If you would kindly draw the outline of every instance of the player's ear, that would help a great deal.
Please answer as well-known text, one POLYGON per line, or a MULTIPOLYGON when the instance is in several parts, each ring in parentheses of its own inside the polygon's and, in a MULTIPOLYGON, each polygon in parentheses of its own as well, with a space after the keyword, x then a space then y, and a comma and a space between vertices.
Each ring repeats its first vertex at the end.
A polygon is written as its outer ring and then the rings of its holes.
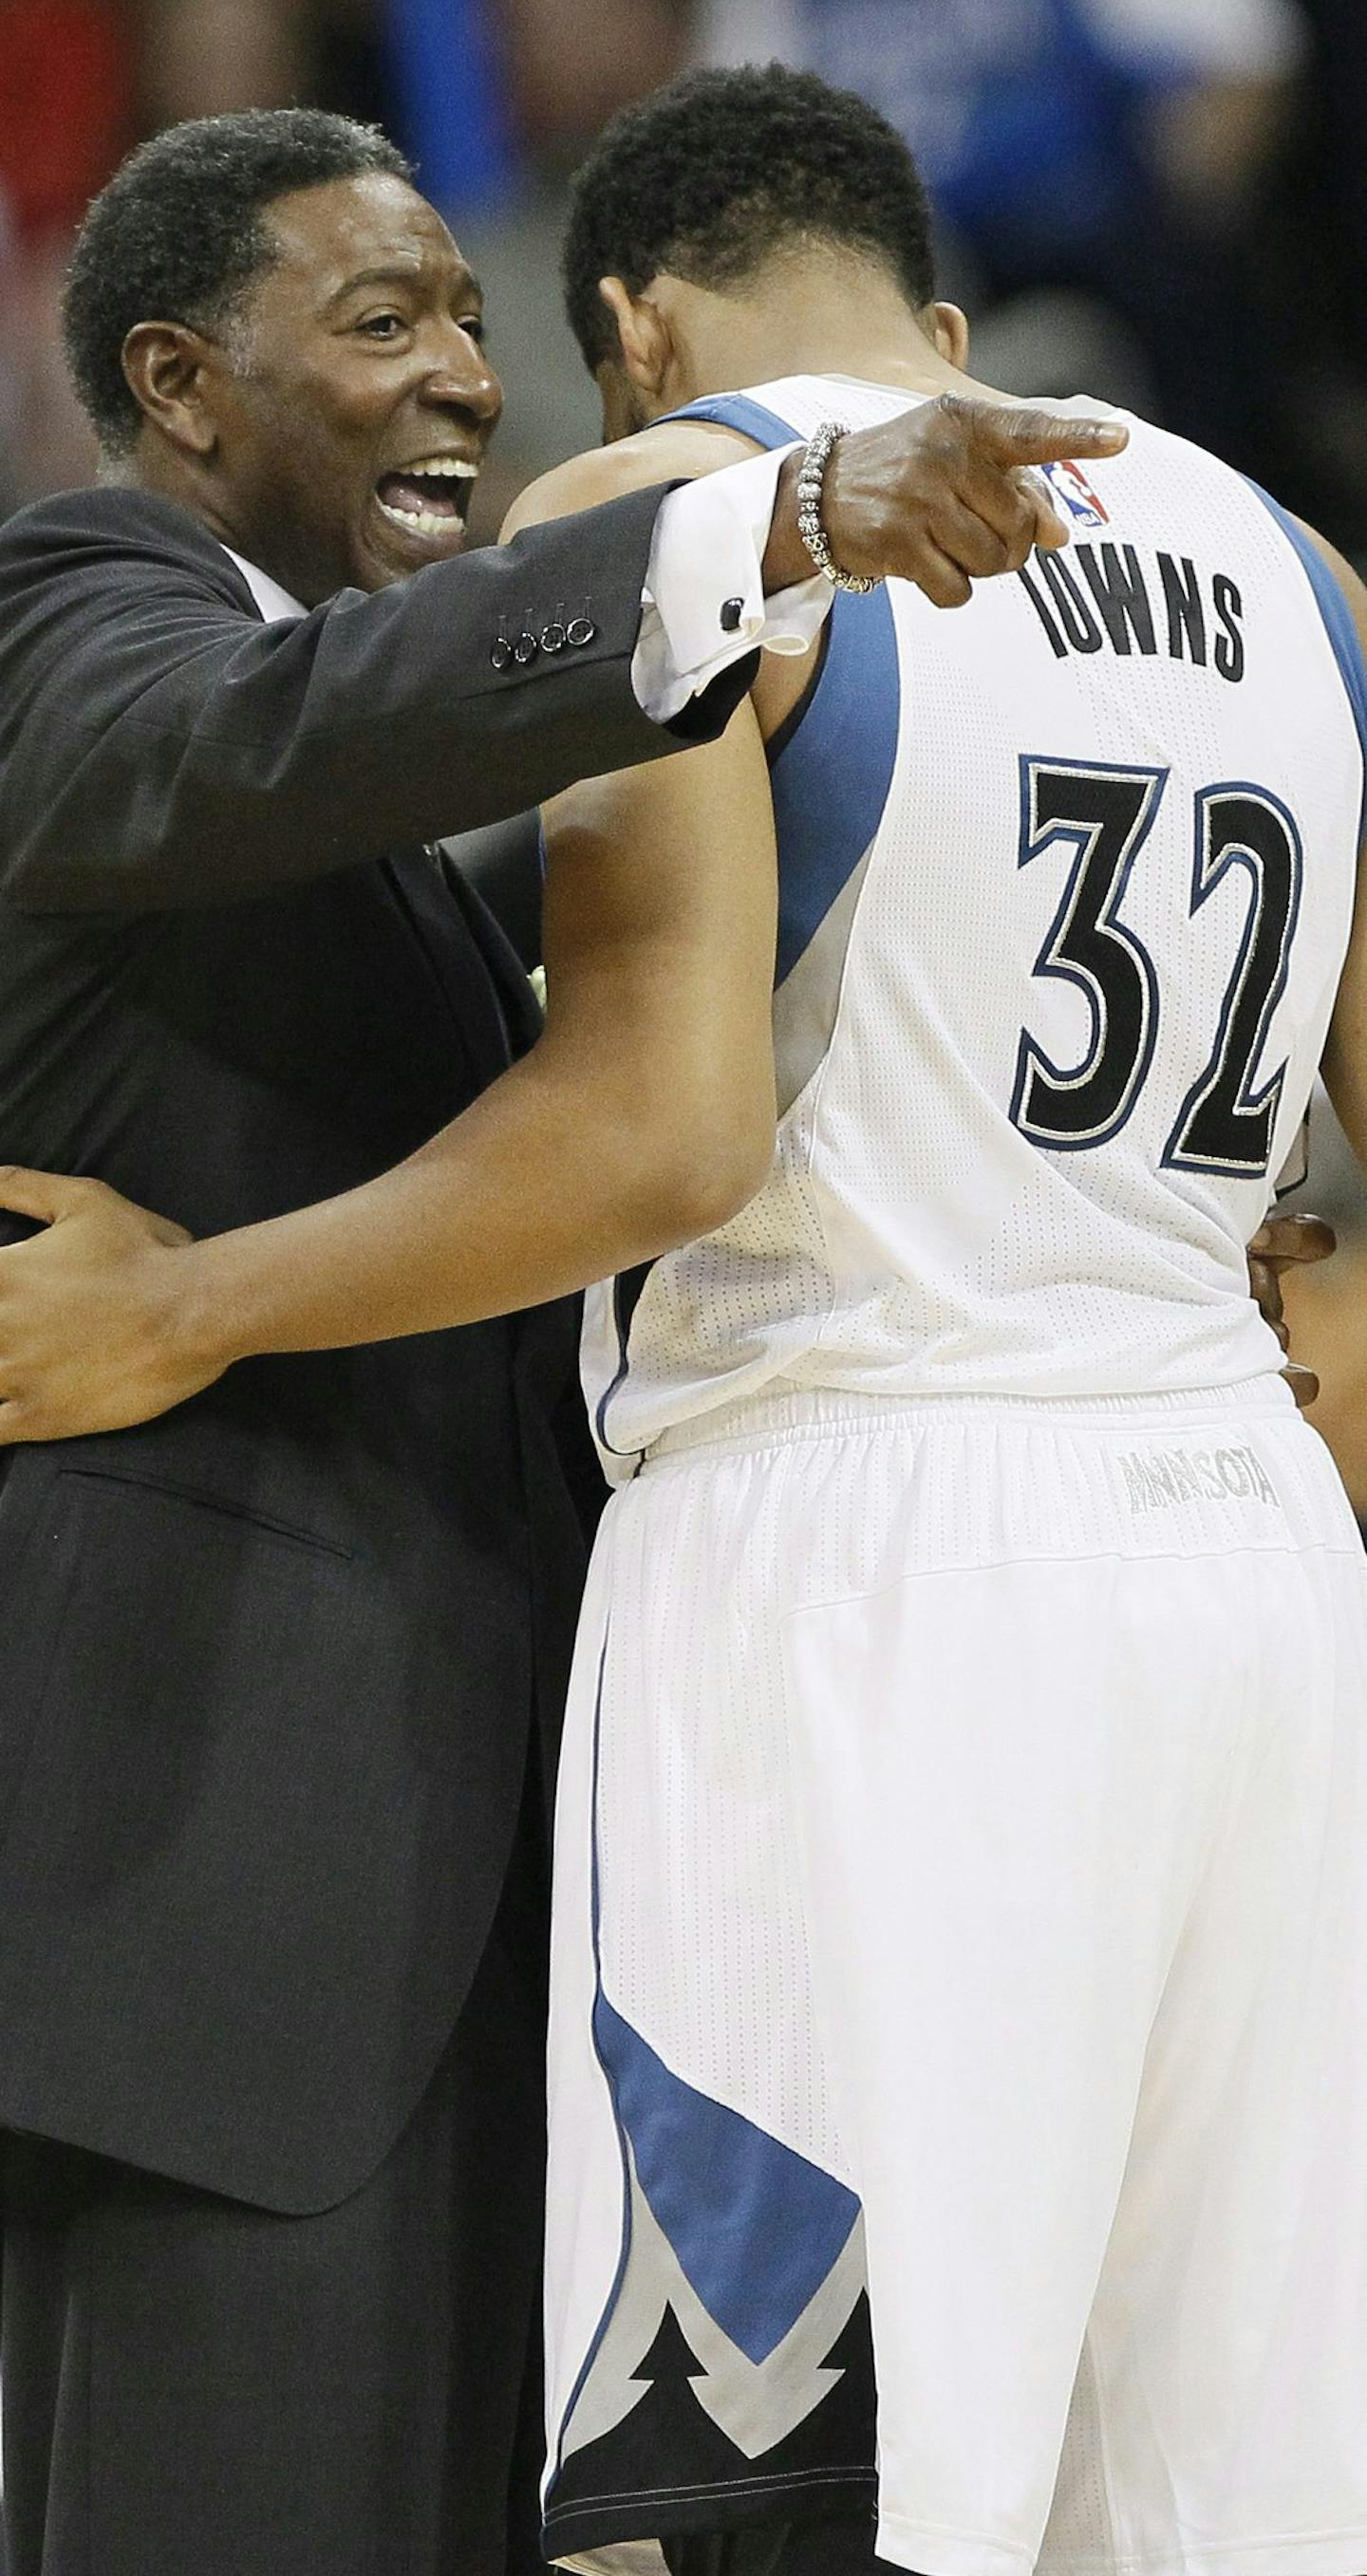
POLYGON ((623 369, 634 387, 649 398, 660 395, 670 359, 670 338, 658 309, 647 293, 634 298, 621 279, 611 275, 600 280, 598 290, 616 325, 623 369))
POLYGON ((942 358, 961 371, 966 367, 969 351, 970 327, 964 312, 956 305, 947 301, 937 300, 925 309, 921 317, 922 325, 942 358))

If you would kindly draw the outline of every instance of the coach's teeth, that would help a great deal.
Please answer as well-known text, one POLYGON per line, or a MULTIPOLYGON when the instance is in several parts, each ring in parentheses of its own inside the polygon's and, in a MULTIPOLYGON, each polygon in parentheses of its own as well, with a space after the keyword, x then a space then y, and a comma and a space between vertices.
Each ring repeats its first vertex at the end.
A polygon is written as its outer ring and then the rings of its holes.
POLYGON ((409 532, 429 536, 450 534, 453 529, 463 528, 463 521, 456 515, 419 510, 402 509, 381 500, 380 507, 393 523, 409 532))
POLYGON ((447 533, 464 522, 470 491, 479 471, 477 462, 453 455, 431 454, 387 471, 379 480, 375 494, 382 512, 397 526, 426 537, 447 533), (461 487, 458 493, 450 488, 453 484, 461 487), (424 491, 431 497, 424 502, 424 491))

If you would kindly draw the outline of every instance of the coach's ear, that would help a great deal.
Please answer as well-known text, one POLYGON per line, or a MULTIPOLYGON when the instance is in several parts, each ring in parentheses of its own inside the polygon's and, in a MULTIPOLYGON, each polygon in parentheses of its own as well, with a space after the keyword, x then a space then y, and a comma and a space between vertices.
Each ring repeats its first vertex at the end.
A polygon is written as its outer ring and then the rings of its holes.
POLYGON ((132 326, 123 344, 121 359, 124 374, 145 418, 156 426, 174 447, 201 456, 210 455, 216 443, 217 429, 213 414, 211 381, 220 356, 212 341, 193 327, 173 322, 145 321, 132 326))
POLYGON ((969 350, 970 328, 966 315, 958 306, 947 301, 937 300, 923 310, 919 318, 921 325, 941 356, 961 372, 966 368, 969 350))
POLYGON ((599 280, 599 295, 615 320, 623 368, 634 388, 651 399, 661 396, 672 353, 669 331, 648 290, 634 298, 621 279, 612 275, 599 280))

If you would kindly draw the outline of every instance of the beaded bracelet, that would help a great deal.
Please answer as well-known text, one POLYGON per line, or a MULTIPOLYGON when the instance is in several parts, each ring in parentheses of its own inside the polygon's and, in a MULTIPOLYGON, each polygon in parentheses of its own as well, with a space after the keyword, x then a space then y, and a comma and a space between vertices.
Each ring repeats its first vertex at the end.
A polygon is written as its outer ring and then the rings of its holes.
POLYGON ((799 474, 797 489, 797 525, 805 546, 816 567, 835 588, 847 593, 866 594, 879 585, 874 579, 846 572, 836 564, 822 525, 821 504, 825 472, 833 447, 846 432, 844 424, 828 421, 820 424, 807 444, 799 474))

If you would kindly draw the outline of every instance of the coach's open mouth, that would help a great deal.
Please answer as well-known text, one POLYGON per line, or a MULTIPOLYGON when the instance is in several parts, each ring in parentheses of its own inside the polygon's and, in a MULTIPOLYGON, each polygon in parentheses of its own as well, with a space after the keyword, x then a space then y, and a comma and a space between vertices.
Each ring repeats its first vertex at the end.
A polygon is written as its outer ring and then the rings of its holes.
POLYGON ((478 467, 471 459, 434 453, 383 474, 376 485, 376 498, 383 516, 394 527, 421 541, 451 540, 463 532, 478 467))

